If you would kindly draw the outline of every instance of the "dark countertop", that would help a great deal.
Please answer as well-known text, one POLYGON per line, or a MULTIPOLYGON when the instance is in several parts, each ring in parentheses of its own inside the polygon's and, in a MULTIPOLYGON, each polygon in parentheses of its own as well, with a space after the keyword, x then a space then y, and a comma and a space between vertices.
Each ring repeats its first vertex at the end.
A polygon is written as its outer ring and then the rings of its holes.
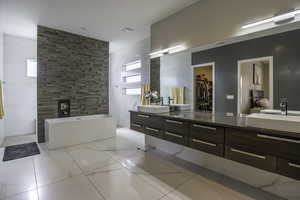
MULTIPOLYGON (((236 128, 251 131, 255 131, 261 133, 269 134, 288 137, 296 138, 300 139, 300 133, 291 132, 287 132, 276 130, 266 129, 268 128, 253 127, 247 126, 245 117, 235 116, 226 116, 226 114, 222 113, 216 113, 214 114, 201 112, 183 111, 176 111, 178 112, 161 113, 142 113, 144 114, 155 116, 159 116, 171 119, 178 119, 186 121, 194 122, 198 122, 204 125, 208 125, 219 126, 227 128, 236 128)), ((143 112, 139 112, 135 110, 130 110, 130 112, 136 112, 141 113, 143 112)))

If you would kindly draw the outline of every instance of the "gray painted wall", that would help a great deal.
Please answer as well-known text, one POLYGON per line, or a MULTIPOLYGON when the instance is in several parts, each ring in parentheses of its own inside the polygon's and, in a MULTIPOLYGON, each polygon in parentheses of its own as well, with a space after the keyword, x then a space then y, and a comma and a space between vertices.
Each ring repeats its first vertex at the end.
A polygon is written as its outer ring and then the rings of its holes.
POLYGON ((118 126, 129 127, 130 120, 129 109, 135 109, 140 103, 140 96, 128 96, 124 95, 122 89, 125 88, 133 88, 140 87, 144 83, 149 83, 150 57, 149 59, 150 47, 150 39, 148 38, 137 43, 115 52, 110 55, 110 102, 110 114, 118 120, 118 126), (142 77, 141 83, 126 84, 122 82, 121 76, 122 68, 125 64, 139 59, 141 59, 142 63, 142 68, 136 70, 130 73, 141 73, 142 77))
POLYGON ((71 116, 76 116, 109 113, 109 100, 108 96, 109 82, 109 43, 107 42, 81 36, 40 26, 38 26, 38 43, 37 47, 38 59, 37 100, 38 104, 38 142, 44 142, 44 119, 51 118, 57 118, 57 100, 62 99, 71 99, 71 116))
POLYGON ((199 52, 192 54, 192 63, 193 65, 211 62, 215 62, 216 88, 216 112, 237 112, 237 61, 240 60, 270 56, 274 56, 274 61, 274 107, 278 108, 280 98, 285 97, 289 99, 289 109, 300 110, 300 92, 299 88, 300 80, 300 58, 299 54, 300 50, 300 40, 299 38, 300 30, 283 33, 251 40, 199 52), (226 94, 234 94, 235 98, 234 100, 226 100, 226 94))
POLYGON ((182 87, 186 87, 185 94, 185 103, 190 104, 192 99, 192 90, 191 92, 192 84, 192 77, 191 58, 190 53, 189 51, 185 51, 180 53, 170 55, 166 55, 161 57, 160 82, 160 88, 161 96, 165 98, 165 103, 167 103, 167 97, 171 96, 171 88, 182 87))

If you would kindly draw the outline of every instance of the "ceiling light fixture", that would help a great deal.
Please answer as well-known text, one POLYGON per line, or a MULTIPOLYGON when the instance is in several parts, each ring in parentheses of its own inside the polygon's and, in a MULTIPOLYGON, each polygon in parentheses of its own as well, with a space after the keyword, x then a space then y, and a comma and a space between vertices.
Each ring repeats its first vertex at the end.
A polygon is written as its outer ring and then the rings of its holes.
POLYGON ((300 14, 300 9, 296 9, 298 10, 293 10, 289 12, 277 15, 276 15, 273 17, 262 20, 252 23, 242 26, 243 29, 251 28, 257 26, 264 24, 274 22, 272 23, 278 24, 293 20, 294 20, 296 15, 300 14))
POLYGON ((133 32, 135 30, 133 28, 129 27, 125 27, 121 29, 121 31, 126 32, 133 32))
POLYGON ((176 46, 161 50, 154 52, 153 52, 149 54, 151 58, 155 58, 160 57, 167 54, 171 54, 186 50, 186 47, 183 45, 176 45, 176 46))

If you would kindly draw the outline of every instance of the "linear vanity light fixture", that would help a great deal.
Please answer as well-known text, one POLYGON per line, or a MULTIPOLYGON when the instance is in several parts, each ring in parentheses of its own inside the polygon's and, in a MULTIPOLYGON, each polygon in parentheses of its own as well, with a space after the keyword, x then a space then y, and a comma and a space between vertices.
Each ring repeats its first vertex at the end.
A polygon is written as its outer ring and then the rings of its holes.
POLYGON ((153 52, 149 54, 151 58, 155 58, 160 57, 167 54, 171 54, 179 52, 184 50, 187 48, 183 45, 176 45, 176 46, 168 48, 154 52, 153 52))
POLYGON ((281 14, 273 16, 273 17, 262 20, 252 23, 242 26, 243 29, 251 28, 257 26, 264 24, 274 22, 272 23, 279 24, 287 21, 294 20, 296 15, 299 14, 300 14, 300 9, 296 9, 298 10, 293 10, 286 13, 281 14))

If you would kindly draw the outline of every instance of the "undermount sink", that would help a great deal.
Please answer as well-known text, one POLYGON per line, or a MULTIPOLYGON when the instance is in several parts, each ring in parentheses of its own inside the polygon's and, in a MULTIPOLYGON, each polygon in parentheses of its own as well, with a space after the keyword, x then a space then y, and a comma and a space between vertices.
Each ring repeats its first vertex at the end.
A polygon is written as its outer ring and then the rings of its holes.
POLYGON ((283 131, 294 132, 300 133, 300 116, 291 116, 279 115, 267 114, 259 113, 255 113, 247 116, 246 117, 246 122, 247 126, 270 129, 283 131))
POLYGON ((140 112, 157 113, 165 113, 170 111, 170 110, 169 106, 153 105, 139 105, 138 107, 137 105, 137 110, 140 112))

